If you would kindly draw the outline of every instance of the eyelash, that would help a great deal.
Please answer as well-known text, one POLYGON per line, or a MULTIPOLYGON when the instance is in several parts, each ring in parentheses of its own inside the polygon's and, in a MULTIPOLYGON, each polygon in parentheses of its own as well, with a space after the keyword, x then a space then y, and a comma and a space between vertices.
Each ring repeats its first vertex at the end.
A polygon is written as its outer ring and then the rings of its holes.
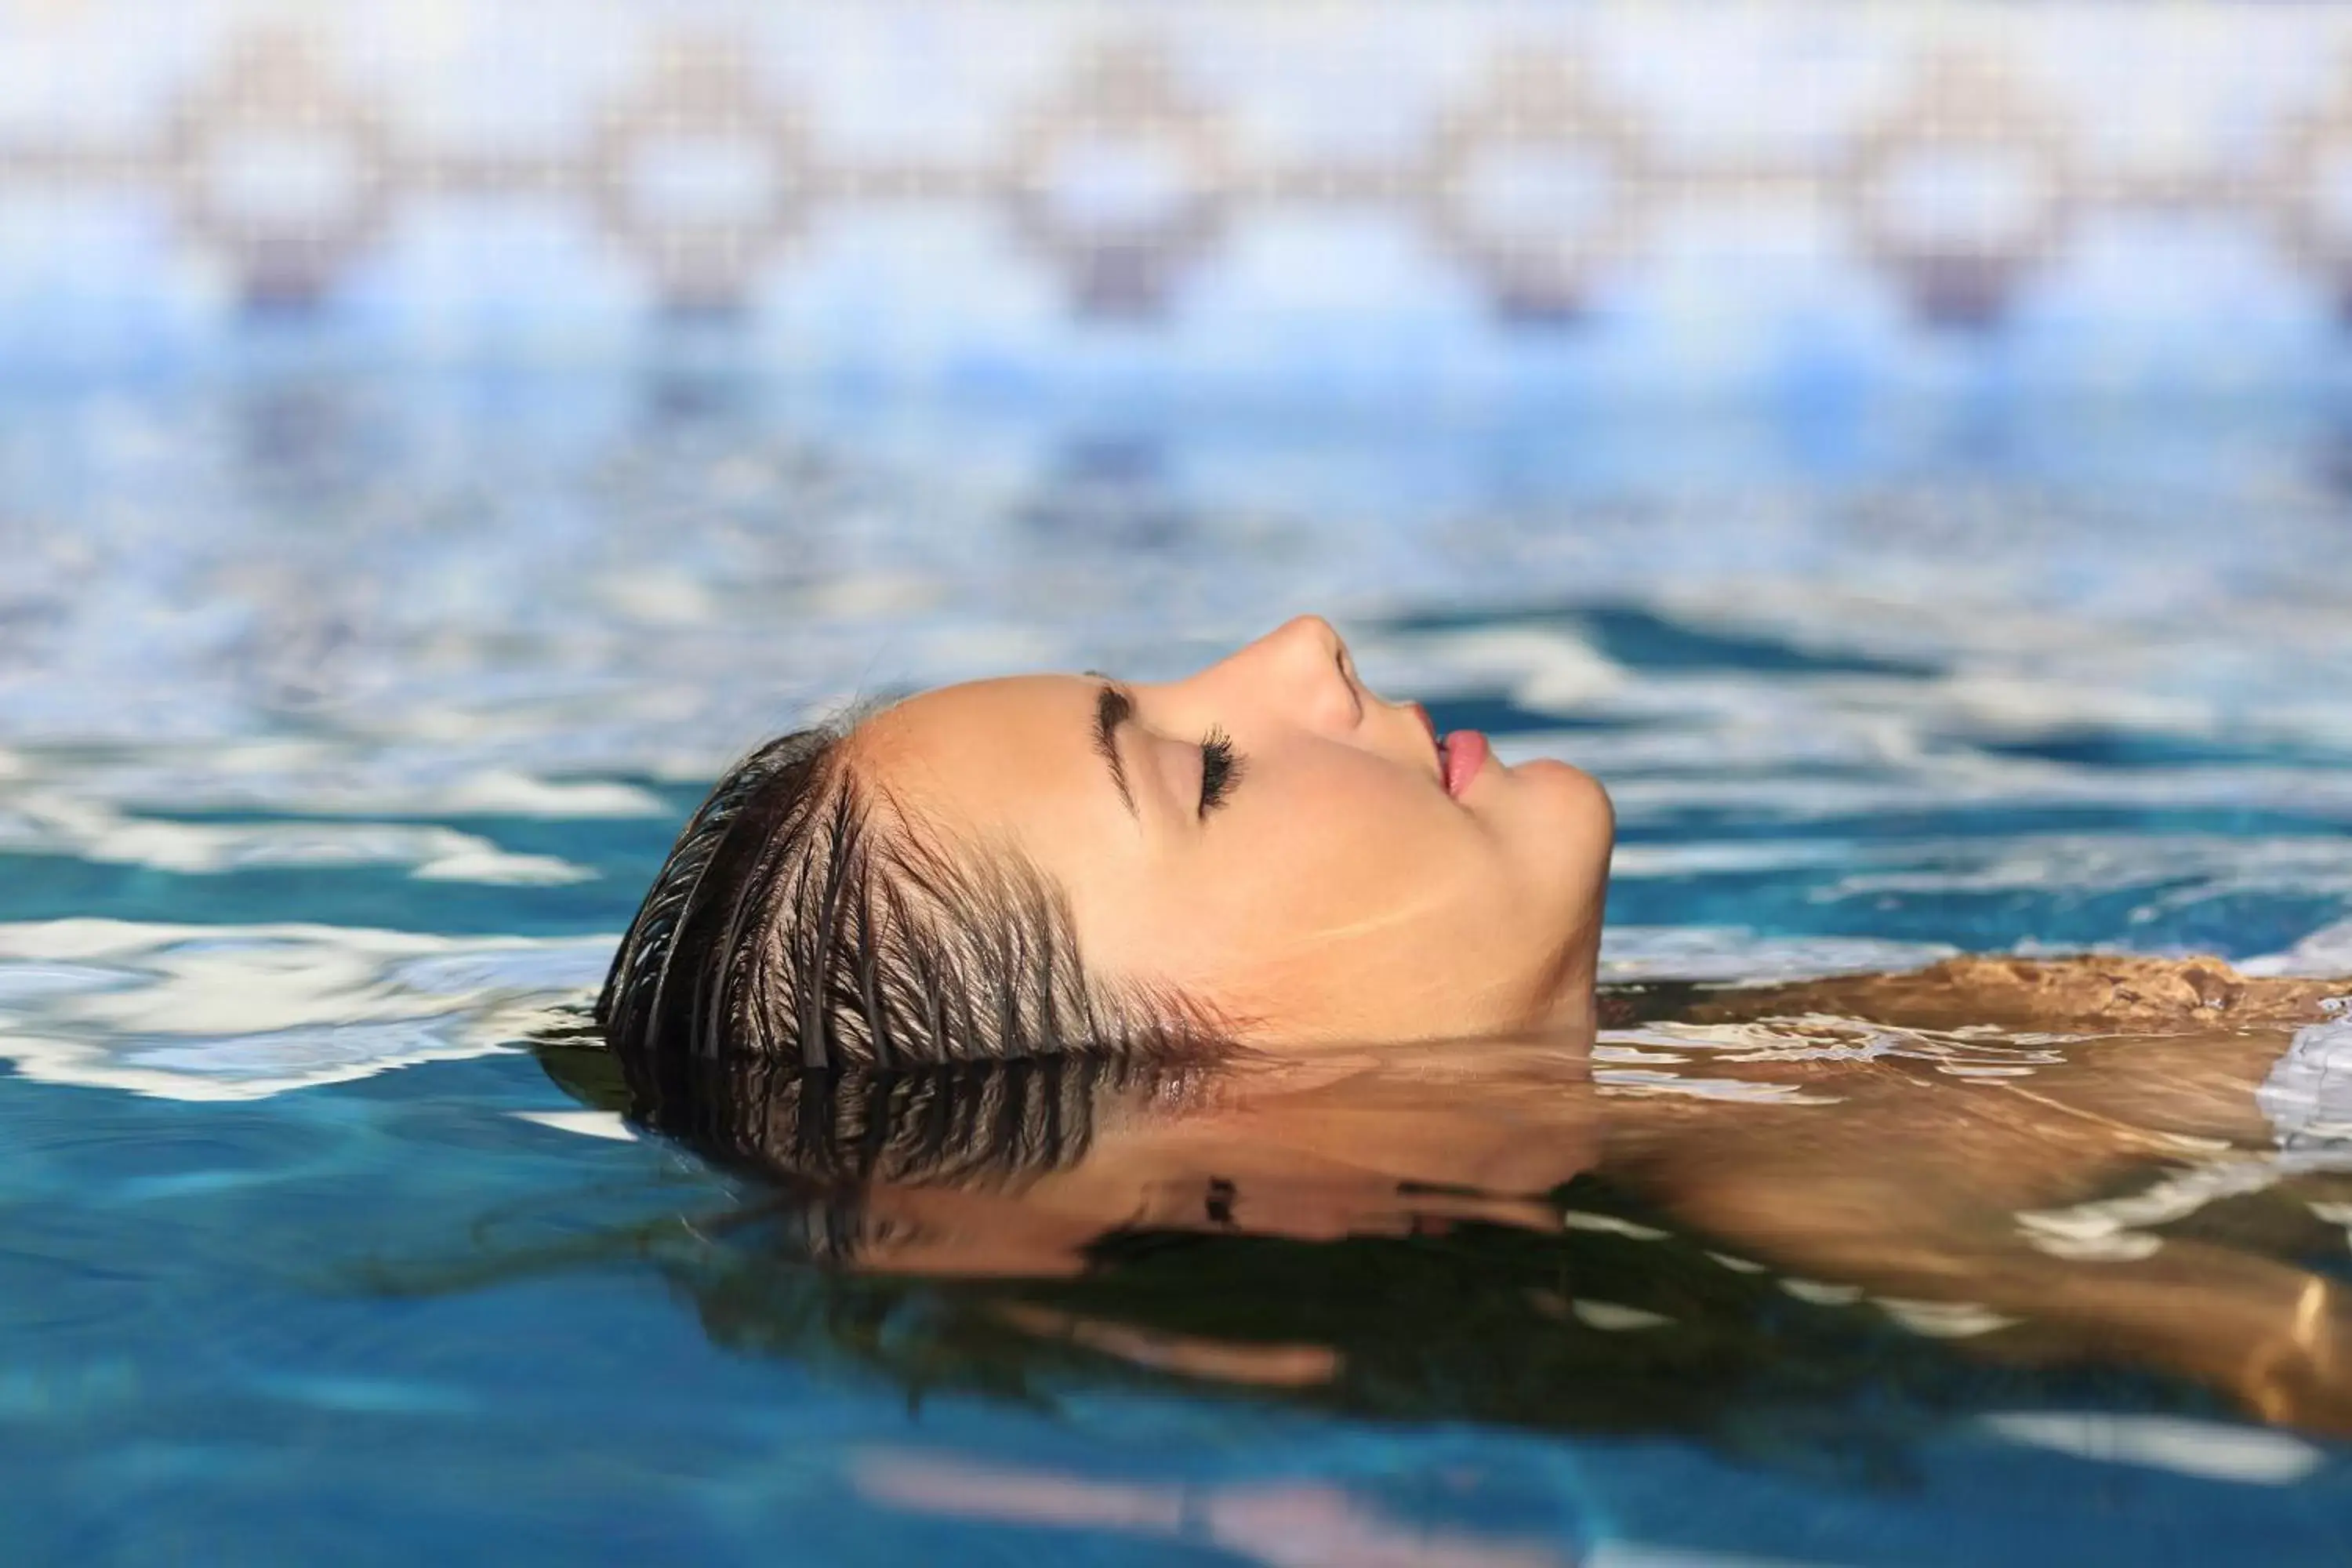
POLYGON ((1200 747, 1202 761, 1199 816, 1203 818, 1224 803, 1242 772, 1244 760, 1235 752, 1232 741, 1222 729, 1213 728, 1200 747))

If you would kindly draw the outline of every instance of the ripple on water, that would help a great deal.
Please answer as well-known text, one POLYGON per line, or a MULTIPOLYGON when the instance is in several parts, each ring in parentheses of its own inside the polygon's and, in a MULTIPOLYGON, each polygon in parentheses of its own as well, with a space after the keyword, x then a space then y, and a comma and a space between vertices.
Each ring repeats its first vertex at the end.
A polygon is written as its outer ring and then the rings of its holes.
POLYGON ((299 1087, 355 1079, 411 1063, 486 1054, 556 1022, 602 979, 611 939, 462 938, 315 926, 187 927, 108 921, 59 921, 0 926, 0 1048, 24 1075, 47 1081, 106 1086, 178 1099, 243 1100, 299 1087))

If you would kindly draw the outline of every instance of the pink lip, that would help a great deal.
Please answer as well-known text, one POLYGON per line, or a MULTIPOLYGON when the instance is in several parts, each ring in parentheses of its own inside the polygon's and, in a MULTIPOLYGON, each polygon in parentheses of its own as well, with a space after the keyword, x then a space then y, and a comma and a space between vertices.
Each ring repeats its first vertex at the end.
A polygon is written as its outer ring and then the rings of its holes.
POLYGON ((1448 794, 1457 799, 1461 798, 1469 784, 1488 761, 1492 752, 1486 737, 1478 731, 1464 729, 1448 732, 1441 745, 1444 786, 1448 794))

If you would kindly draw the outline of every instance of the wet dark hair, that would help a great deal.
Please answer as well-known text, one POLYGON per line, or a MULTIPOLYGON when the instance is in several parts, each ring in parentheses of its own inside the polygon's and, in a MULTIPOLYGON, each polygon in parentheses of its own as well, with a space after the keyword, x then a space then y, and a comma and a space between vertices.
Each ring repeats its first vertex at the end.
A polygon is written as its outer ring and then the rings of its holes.
POLYGON ((658 1073, 688 1060, 767 1059, 814 1070, 857 1067, 894 1069, 1076 1053, 1162 1059, 1211 1054, 1229 1034, 1206 1008, 1168 990, 1108 982, 1090 973, 1079 952, 1066 894, 1010 845, 943 846, 850 764, 846 724, 803 729, 765 744, 728 770, 684 827, 622 942, 595 1008, 596 1022, 614 1047, 658 1073))

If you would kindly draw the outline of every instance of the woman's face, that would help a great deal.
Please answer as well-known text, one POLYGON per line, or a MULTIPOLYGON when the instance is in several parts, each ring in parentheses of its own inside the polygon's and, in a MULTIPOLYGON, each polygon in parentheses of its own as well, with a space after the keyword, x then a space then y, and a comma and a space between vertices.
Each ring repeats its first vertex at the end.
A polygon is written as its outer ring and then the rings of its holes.
POLYGON ((1068 891, 1080 950, 1100 975, 1175 986, 1217 1007, 1252 1041, 1391 1040, 1587 1024, 1614 818, 1605 793, 1587 773, 1549 759, 1504 767, 1472 731, 1439 739, 1418 703, 1382 701, 1357 679, 1344 644, 1325 620, 1302 616, 1187 679, 1145 686, 1093 676, 1026 676, 936 689, 881 712, 858 729, 851 761, 919 825, 959 844, 1009 844, 1068 891))

